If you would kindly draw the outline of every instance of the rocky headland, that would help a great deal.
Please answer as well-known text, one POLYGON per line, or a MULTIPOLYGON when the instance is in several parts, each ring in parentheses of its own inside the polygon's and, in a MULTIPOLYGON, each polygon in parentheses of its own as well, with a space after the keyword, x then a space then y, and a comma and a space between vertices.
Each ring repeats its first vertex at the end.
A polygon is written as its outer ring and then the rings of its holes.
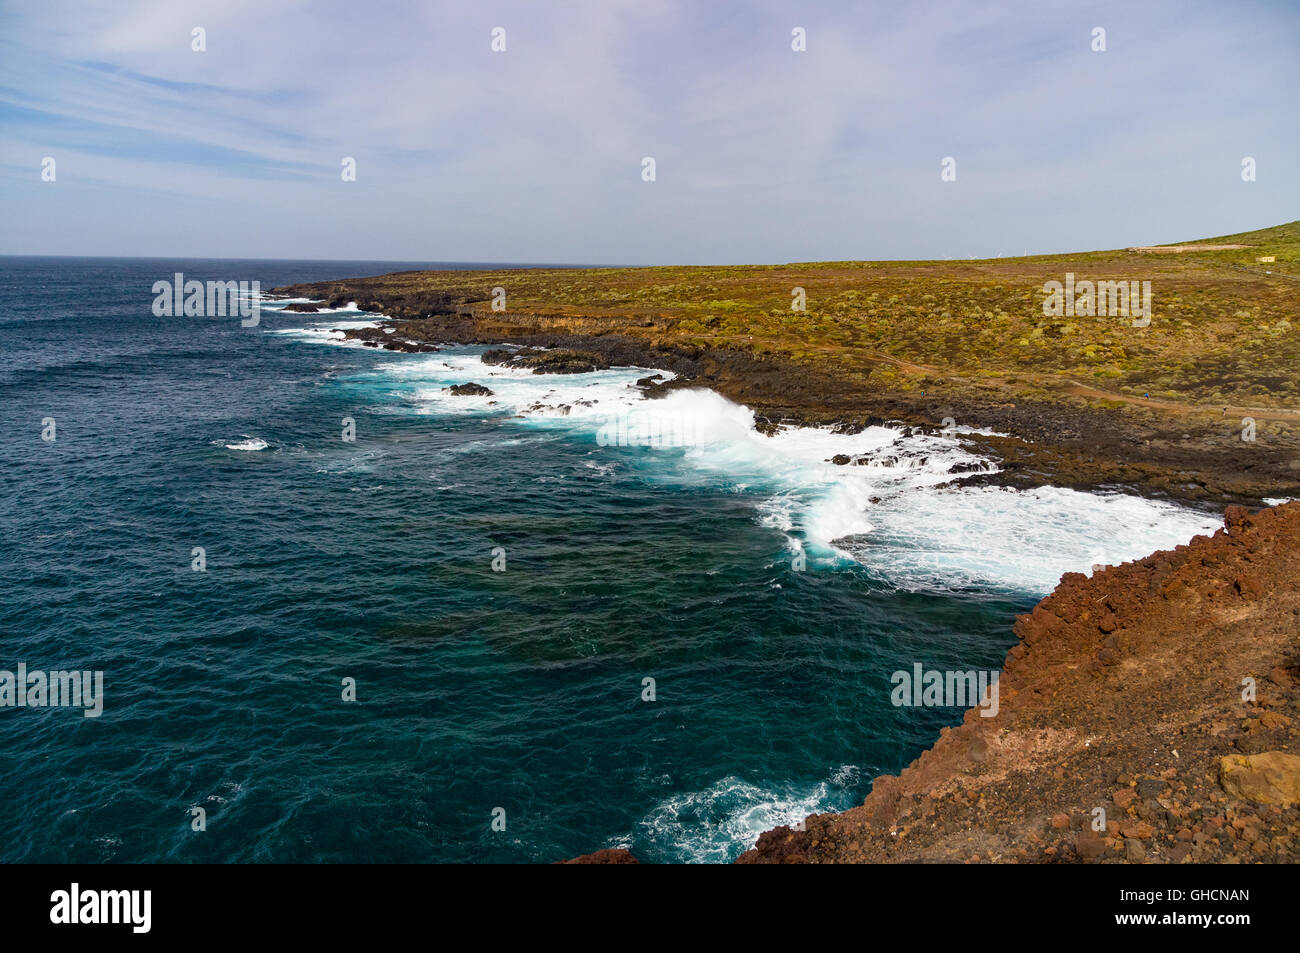
MULTIPOLYGON (((1251 255, 1267 250, 1300 264, 1300 222, 1184 253, 1150 256, 1146 249, 988 263, 831 263, 727 269, 616 269, 520 272, 418 272, 277 288, 334 309, 350 303, 386 317, 386 326, 345 332, 368 346, 420 351, 446 344, 489 345, 483 361, 549 373, 580 373, 617 365, 670 370, 637 381, 652 399, 682 387, 707 387, 753 409, 761 432, 792 424, 852 430, 887 422, 930 430, 962 425, 993 432, 958 437, 998 467, 953 475, 964 483, 1121 490, 1224 511, 1225 526, 1212 537, 1087 575, 1065 574, 1055 591, 1014 624, 1018 639, 1001 670, 999 714, 985 719, 976 708, 898 775, 877 778, 863 806, 767 832, 738 863, 944 862, 1107 863, 1291 862, 1300 851, 1300 502, 1255 509, 1270 500, 1300 497, 1300 418, 1284 399, 1300 390, 1300 319, 1290 275, 1250 268, 1251 255), (1167 313, 1143 335, 1099 321, 1040 319, 1030 288, 1065 270, 1146 276, 1171 291, 1167 313), (820 314, 790 318, 790 286, 828 301, 820 314), (488 288, 511 286, 511 309, 497 310, 488 288), (863 295, 858 280, 895 293, 863 295)), ((627 851, 601 851, 573 863, 635 863, 627 851)))
POLYGON ((999 461, 998 471, 975 479, 1023 488, 1049 484, 1084 489, 1107 487, 1221 508, 1300 496, 1300 411, 1287 405, 1290 396, 1300 399, 1300 314, 1290 276, 1219 259, 1265 249, 1300 260, 1300 222, 1219 244, 1248 251, 1211 250, 1168 256, 1121 251, 984 262, 815 263, 737 268, 541 269, 492 272, 409 272, 289 286, 275 292, 313 301, 293 309, 348 307, 385 316, 385 327, 347 330, 345 335, 370 347, 409 351, 433 350, 443 344, 490 345, 484 358, 547 373, 577 373, 618 365, 672 371, 673 381, 645 381, 651 398, 679 387, 707 387, 755 410, 760 429, 772 430, 784 423, 854 428, 889 421, 925 428, 975 428, 1001 435, 963 435, 973 450, 999 461), (1066 273, 1144 276, 1163 291, 1149 326, 1136 328, 1110 317, 1045 317, 1040 286, 1066 273), (807 292, 807 311, 791 312, 790 287, 807 292), (493 289, 510 289, 509 307, 498 311, 493 289))
POLYGON ((1002 669, 999 712, 987 719, 974 709, 898 775, 878 777, 863 805, 842 813, 810 816, 800 831, 784 827, 765 833, 738 863, 949 862, 1094 863, 1295 862, 1300 856, 1300 503, 1255 512, 1229 507, 1223 530, 1171 550, 1085 576, 1068 573, 1053 593, 1015 623, 1018 639, 1002 669))

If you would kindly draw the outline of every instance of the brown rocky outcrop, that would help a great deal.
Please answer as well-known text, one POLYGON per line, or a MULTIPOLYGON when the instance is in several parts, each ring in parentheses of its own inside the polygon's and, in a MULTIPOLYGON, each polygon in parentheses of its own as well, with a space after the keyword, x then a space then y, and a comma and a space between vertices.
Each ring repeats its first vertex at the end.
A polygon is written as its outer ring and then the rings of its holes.
POLYGON ((480 357, 484 363, 531 370, 535 374, 575 374, 607 369, 611 366, 609 359, 603 354, 589 350, 561 349, 546 349, 526 347, 514 350, 508 349, 490 349, 480 357))
POLYGON ((1300 502, 1254 512, 1230 506, 1223 530, 1171 550, 1085 576, 1067 573, 1055 591, 1015 623, 1020 642, 1009 651, 1000 680, 1000 713, 986 719, 974 708, 899 775, 878 778, 862 806, 841 813, 810 816, 803 831, 782 827, 764 834, 739 863, 916 862, 1293 862, 1300 859, 1300 756, 1300 502))
POLYGON ((1221 781, 1226 791, 1234 796, 1257 804, 1291 806, 1300 803, 1300 756, 1271 751, 1255 755, 1232 755, 1224 757, 1221 762, 1221 781))
POLYGON ((386 350, 410 353, 424 353, 437 352, 440 348, 429 341, 421 340, 423 329, 412 330, 410 325, 400 323, 394 326, 350 328, 338 332, 343 334, 345 339, 359 341, 365 346, 381 348, 386 350))

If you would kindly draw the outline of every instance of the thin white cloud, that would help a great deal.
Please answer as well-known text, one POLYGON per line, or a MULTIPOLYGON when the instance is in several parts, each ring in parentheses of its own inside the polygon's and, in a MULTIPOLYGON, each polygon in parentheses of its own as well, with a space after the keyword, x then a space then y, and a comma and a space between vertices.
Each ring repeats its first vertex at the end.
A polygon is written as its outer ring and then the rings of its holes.
POLYGON ((14 213, 0 229, 0 252, 611 262, 722 262, 965 255, 1110 246, 1234 231, 1296 217, 1300 187, 1293 172, 1300 135, 1293 121, 1300 15, 1280 3, 1216 9, 1177 3, 1088 5, 924 3, 902 5, 662 2, 329 4, 237 2, 7 5, 0 14, 0 107, 12 117, 0 153, 0 197, 14 213), (1243 154, 1260 159, 1260 180, 1247 186, 1234 173, 1243 154), (39 182, 39 157, 60 158, 59 183, 39 182), (957 157, 958 182, 940 182, 939 159, 957 157), (1093 25, 1107 28, 1108 52, 1088 49, 1093 25), (357 158, 358 182, 339 180, 341 157, 357 158), (507 53, 488 49, 493 26, 507 28, 507 53), (639 179, 643 155, 657 158, 658 182, 639 179), (808 52, 790 50, 791 27, 807 28, 808 52), (194 26, 207 29, 207 52, 189 48, 194 26), (205 220, 180 221, 178 206, 205 220), (96 211, 78 216, 78 196, 96 211))

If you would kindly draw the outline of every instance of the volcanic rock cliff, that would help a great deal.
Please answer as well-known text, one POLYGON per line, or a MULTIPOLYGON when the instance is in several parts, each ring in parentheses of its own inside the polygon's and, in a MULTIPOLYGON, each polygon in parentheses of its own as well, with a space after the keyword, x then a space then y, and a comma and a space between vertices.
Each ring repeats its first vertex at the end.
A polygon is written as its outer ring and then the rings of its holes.
POLYGON ((878 777, 862 806, 841 813, 810 816, 801 831, 783 827, 765 833, 738 863, 924 862, 1295 862, 1300 855, 1300 502, 1254 512, 1230 506, 1222 530, 1166 552, 1093 573, 1064 575, 1056 590, 1015 623, 1020 642, 1008 653, 1000 684, 1000 711, 989 719, 975 709, 897 776, 878 777))

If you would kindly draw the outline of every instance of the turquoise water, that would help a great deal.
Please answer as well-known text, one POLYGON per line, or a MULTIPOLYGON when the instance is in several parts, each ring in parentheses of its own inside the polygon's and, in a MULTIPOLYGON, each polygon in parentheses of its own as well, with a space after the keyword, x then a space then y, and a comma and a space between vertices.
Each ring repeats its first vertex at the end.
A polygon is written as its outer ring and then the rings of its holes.
MULTIPOLYGON (((3 861, 550 861, 616 844, 652 861, 730 861, 768 826, 861 802, 874 776, 906 765, 961 711, 892 707, 890 673, 919 661, 936 668, 997 668, 1012 639, 1009 622, 1041 595, 1042 582, 968 578, 945 589, 890 577, 889 562, 910 547, 876 546, 873 559, 808 539, 806 572, 791 566, 802 511, 830 492, 816 479, 793 485, 788 472, 683 450, 601 446, 593 430, 568 416, 520 416, 507 401, 462 405, 440 396, 442 383, 476 366, 474 349, 414 356, 342 346, 291 328, 329 328, 334 318, 264 314, 261 327, 244 329, 235 318, 154 318, 150 284, 182 270, 189 278, 260 279, 262 287, 417 266, 388 263, 0 259, 0 393, 4 419, 0 516, 0 668, 103 670, 104 715, 87 719, 74 709, 0 708, 0 820, 3 861), (190 568, 194 546, 206 549, 206 572, 190 568), (356 420, 356 442, 341 440, 342 418, 356 420), (58 422, 55 442, 40 439, 45 417, 58 422), (206 810, 207 830, 192 830, 192 808, 206 810), (343 679, 356 679, 357 701, 343 701, 343 679), (645 678, 655 679, 656 701, 641 700, 645 678), (504 808, 505 830, 492 830, 493 809, 504 808), (491 568, 496 547, 505 550, 505 572, 491 568)), ((617 371, 562 386, 621 387, 644 371, 617 371)), ((500 389, 547 386, 540 381, 502 381, 500 389)))

